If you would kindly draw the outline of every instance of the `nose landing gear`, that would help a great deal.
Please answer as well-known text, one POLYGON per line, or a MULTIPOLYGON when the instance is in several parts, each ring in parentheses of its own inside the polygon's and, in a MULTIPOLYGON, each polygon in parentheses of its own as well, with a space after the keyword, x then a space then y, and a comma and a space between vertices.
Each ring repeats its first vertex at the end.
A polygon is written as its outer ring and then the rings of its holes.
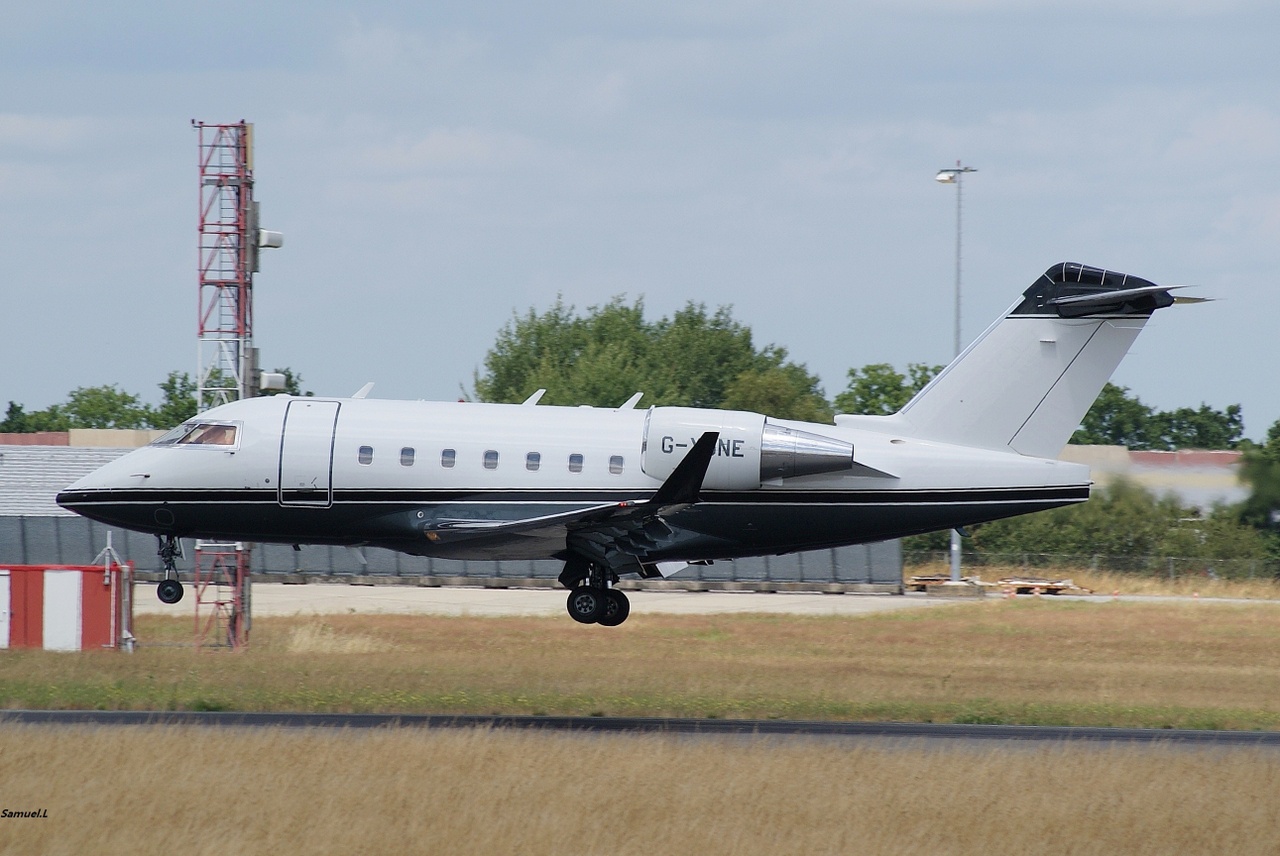
POLYGON ((617 581, 617 576, 598 564, 570 560, 559 578, 561 583, 571 589, 567 602, 567 611, 574 620, 586 624, 598 623, 603 626, 618 626, 626 620, 630 611, 629 600, 623 592, 610 586, 617 581))
POLYGON ((177 578, 176 559, 181 553, 181 543, 174 535, 157 535, 158 543, 158 555, 162 562, 166 578, 157 585, 157 595, 159 600, 166 604, 177 604, 184 596, 184 587, 177 578))

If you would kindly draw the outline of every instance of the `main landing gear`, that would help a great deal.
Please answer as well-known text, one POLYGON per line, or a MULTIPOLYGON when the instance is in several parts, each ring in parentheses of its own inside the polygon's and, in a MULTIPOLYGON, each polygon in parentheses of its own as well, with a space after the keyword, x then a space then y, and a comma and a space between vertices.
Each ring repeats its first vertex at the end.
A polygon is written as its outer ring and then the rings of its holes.
POLYGON ((181 546, 179 541, 174 535, 156 535, 159 543, 158 553, 163 565, 165 577, 157 586, 157 595, 160 601, 166 604, 177 604, 184 596, 184 587, 177 578, 176 559, 181 553, 181 546))
POLYGON ((561 583, 571 589, 567 602, 567 611, 574 620, 586 624, 595 623, 610 627, 620 625, 628 618, 630 610, 629 600, 623 592, 610 586, 617 581, 617 576, 597 565, 574 561, 569 561, 560 577, 561 583))

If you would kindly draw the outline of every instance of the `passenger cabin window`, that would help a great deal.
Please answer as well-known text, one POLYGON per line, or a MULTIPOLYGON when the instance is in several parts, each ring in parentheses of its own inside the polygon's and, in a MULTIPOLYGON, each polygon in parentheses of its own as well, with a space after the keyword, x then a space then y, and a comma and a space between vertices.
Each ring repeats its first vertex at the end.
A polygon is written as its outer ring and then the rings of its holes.
POLYGON ((541 455, 537 452, 529 452, 526 456, 526 469, 530 471, 539 471, 541 455))
POLYGON ((373 448, 367 445, 359 446, 358 453, 358 463, 362 465, 368 465, 372 463, 373 457, 373 448))
POLYGON ((569 456, 569 471, 573 473, 580 473, 583 468, 584 458, 582 454, 574 453, 569 456))
POLYGON ((499 453, 494 450, 485 450, 483 461, 485 469, 496 469, 499 461, 499 453))
POLYGON ((411 447, 402 447, 400 455, 400 462, 402 466, 408 467, 414 464, 415 449, 411 447))
POLYGON ((235 446, 237 439, 237 425, 199 422, 197 423, 184 423, 154 441, 151 445, 191 445, 224 447, 235 446))
POLYGON ((609 472, 612 474, 620 474, 623 472, 624 462, 623 456, 615 455, 610 457, 609 462, 609 472))
POLYGON ((450 468, 454 467, 456 460, 456 451, 453 449, 443 449, 441 455, 441 466, 445 468, 450 468))

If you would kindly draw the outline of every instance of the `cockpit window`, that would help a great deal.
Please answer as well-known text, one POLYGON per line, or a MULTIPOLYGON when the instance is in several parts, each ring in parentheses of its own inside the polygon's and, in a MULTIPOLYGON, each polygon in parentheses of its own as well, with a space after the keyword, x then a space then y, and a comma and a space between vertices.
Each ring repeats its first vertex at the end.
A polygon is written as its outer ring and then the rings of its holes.
POLYGON ((172 445, 188 433, 192 426, 184 423, 170 430, 161 436, 152 441, 149 445, 158 446, 163 446, 172 445))
POLYGON ((156 446, 175 445, 192 445, 222 447, 234 446, 237 440, 238 428, 235 424, 199 422, 192 422, 183 424, 163 435, 151 444, 156 446))
POLYGON ((236 442, 237 429, 235 425, 225 424, 214 424, 200 423, 195 426, 192 431, 178 441, 178 445, 198 445, 231 446, 236 442))

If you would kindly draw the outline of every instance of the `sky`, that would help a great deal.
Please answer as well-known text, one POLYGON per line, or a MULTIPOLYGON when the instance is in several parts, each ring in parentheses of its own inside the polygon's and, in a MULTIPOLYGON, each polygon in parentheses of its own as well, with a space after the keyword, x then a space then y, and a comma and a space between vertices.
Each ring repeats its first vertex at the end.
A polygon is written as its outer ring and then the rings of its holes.
POLYGON ((873 363, 946 363, 952 354, 957 188, 934 182, 934 173, 959 161, 978 169, 963 182, 962 339, 972 340, 1051 264, 1072 260, 1177 285, 1214 302, 1159 311, 1112 379, 1156 408, 1242 405, 1247 435, 1259 440, 1279 417, 1276 250, 1280 233, 1280 5, 1264 0, 1045 0, 795 0, 791 2, 347 2, 104 3, 0 0, 0 399, 42 410, 78 387, 115 384, 154 403, 169 371, 197 372, 197 138, 190 121, 255 123, 255 180, 263 227, 285 233, 285 247, 266 251, 256 283, 254 337, 264 368, 291 367, 317 395, 347 395, 375 380, 374 397, 452 399, 471 388, 489 347, 514 314, 545 310, 559 297, 583 311, 623 294, 657 319, 692 301, 731 308, 760 345, 777 344, 819 376, 829 397, 845 389, 847 369, 873 363))

